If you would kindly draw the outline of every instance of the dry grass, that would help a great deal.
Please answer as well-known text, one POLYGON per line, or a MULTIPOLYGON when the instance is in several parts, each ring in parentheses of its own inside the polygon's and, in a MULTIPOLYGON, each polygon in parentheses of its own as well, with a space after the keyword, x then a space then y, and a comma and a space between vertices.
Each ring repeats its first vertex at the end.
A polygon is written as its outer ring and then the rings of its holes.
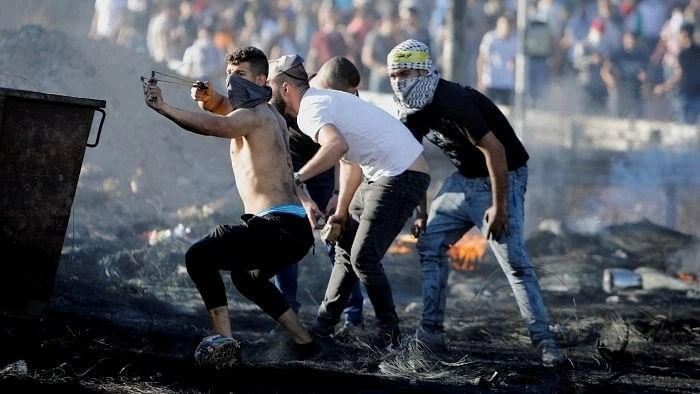
POLYGON ((415 338, 410 337, 403 340, 398 350, 379 351, 379 355, 382 360, 379 365, 380 370, 385 376, 396 378, 405 378, 413 380, 435 380, 458 374, 462 378, 475 378, 481 375, 481 368, 477 367, 475 361, 471 361, 467 355, 454 362, 443 361, 429 349, 427 345, 415 338))

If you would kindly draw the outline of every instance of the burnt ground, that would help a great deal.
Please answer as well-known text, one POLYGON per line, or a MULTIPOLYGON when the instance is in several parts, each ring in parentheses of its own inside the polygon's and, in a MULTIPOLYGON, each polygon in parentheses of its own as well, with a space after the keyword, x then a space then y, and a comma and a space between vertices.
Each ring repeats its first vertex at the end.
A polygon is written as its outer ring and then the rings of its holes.
MULTIPOLYGON (((633 291, 619 294, 618 302, 610 303, 603 292, 568 294, 545 291, 556 338, 570 361, 565 368, 553 370, 542 367, 527 338, 509 290, 496 283, 477 297, 449 303, 447 325, 450 342, 447 352, 432 353, 407 340, 401 352, 389 353, 370 348, 362 335, 324 342, 324 351, 312 361, 294 361, 285 338, 266 335, 273 326, 272 321, 232 291, 230 302, 235 335, 243 341, 243 364, 226 371, 211 371, 194 368, 191 355, 199 340, 207 333, 208 322, 193 288, 150 289, 132 285, 103 286, 66 280, 59 281, 51 305, 40 321, 2 320, 2 365, 15 362, 0 372, 0 391, 9 392, 64 389, 70 392, 222 392, 250 393, 267 392, 343 393, 480 392, 697 392, 700 385, 700 303, 694 293, 677 291, 633 291), (24 360, 28 368, 23 372, 15 361, 24 360), (185 299, 194 307, 188 310, 185 299)), ((420 311, 413 302, 396 302, 404 333, 415 331, 420 311)), ((306 304, 300 313, 303 321, 311 324, 316 306, 306 304)), ((407 300, 398 289, 397 300, 407 300)))

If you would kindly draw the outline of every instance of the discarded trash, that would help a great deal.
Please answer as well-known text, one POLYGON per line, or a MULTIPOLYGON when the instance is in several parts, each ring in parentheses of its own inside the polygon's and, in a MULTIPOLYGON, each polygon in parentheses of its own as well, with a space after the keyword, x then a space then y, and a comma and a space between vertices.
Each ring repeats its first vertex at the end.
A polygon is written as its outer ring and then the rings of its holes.
POLYGON ((187 227, 180 223, 176 227, 172 229, 154 230, 148 233, 148 245, 153 246, 163 241, 168 240, 172 238, 184 238, 191 233, 191 229, 187 227))
POLYGON ((623 289, 638 289, 642 288, 642 278, 635 272, 627 269, 617 268, 608 268, 603 271, 603 288, 605 292, 612 293, 615 291, 623 289))
POLYGON ((0 376, 5 375, 24 375, 28 374, 28 367, 25 360, 19 360, 9 364, 0 370, 0 376))
POLYGON ((693 280, 692 276, 687 277, 678 275, 686 280, 678 279, 659 270, 648 267, 640 267, 632 271, 632 270, 617 268, 608 268, 603 271, 603 289, 608 293, 613 293, 620 290, 631 290, 635 289, 652 290, 658 289, 679 290, 692 290, 697 288, 697 283, 693 280))

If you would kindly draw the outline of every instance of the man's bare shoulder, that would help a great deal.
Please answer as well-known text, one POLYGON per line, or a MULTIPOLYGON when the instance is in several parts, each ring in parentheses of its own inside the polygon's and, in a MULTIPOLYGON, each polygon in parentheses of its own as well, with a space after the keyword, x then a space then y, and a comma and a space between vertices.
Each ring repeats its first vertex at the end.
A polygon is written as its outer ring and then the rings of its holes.
POLYGON ((286 133, 286 121, 273 106, 266 103, 262 103, 252 108, 242 108, 232 111, 228 116, 236 118, 246 123, 251 130, 258 130, 254 134, 246 133, 249 138, 256 134, 256 138, 269 138, 263 136, 272 136, 286 133))
POLYGON ((237 117, 241 119, 256 119, 261 122, 266 121, 276 121, 276 115, 278 115, 277 111, 273 107, 267 103, 261 103, 254 107, 250 108, 238 108, 229 113, 227 116, 232 116, 237 117))

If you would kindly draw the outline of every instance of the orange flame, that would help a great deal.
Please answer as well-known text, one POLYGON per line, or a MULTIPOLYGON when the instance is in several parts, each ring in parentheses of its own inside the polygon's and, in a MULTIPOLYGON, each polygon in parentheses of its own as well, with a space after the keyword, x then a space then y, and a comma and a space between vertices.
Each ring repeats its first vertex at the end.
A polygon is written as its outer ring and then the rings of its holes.
POLYGON ((417 239, 410 234, 402 234, 397 237, 393 242, 387 252, 393 255, 404 255, 412 253, 415 251, 415 244, 417 243, 417 239))
POLYGON ((685 283, 687 283, 691 284, 696 282, 700 282, 697 277, 697 276, 691 273, 687 272, 679 272, 677 275, 678 279, 685 283))
POLYGON ((447 253, 452 268, 456 270, 465 271, 472 271, 476 269, 476 264, 484 255, 488 244, 486 239, 479 233, 469 232, 464 234, 460 240, 451 246, 447 253))

